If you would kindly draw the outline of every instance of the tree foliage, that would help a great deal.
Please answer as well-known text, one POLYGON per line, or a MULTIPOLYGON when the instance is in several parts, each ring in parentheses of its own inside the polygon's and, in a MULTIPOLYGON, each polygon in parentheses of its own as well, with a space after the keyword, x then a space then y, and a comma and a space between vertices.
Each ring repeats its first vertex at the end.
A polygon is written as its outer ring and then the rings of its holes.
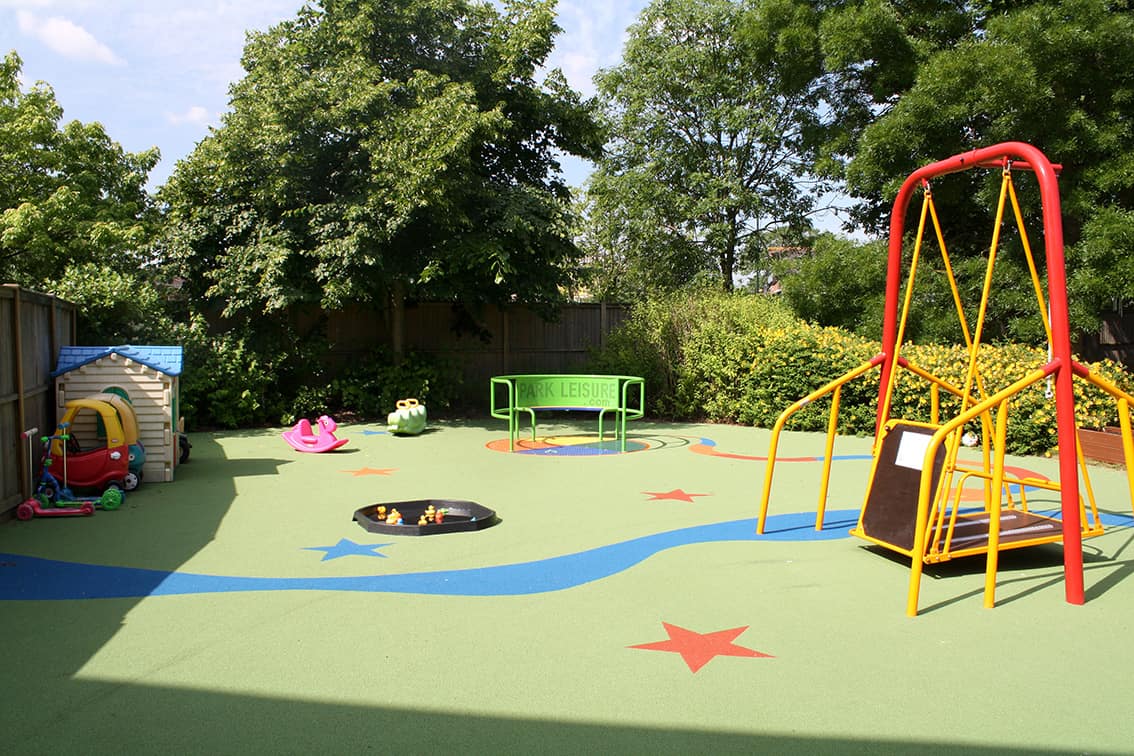
MULTIPOLYGON (((1063 167, 1060 183, 1071 287, 1090 303, 1134 299, 1134 284, 1099 267, 1123 251, 1117 248, 1104 252, 1100 243, 1134 236, 1134 145, 1134 16, 1125 0, 1015 0, 1011 2, 900 2, 896 0, 862 0, 834 5, 822 24, 826 65, 844 83, 848 98, 870 106, 878 115, 857 134, 847 178, 848 191, 863 201, 857 220, 882 233, 897 186, 915 168, 941 158, 1004 141, 1023 141, 1034 145, 1063 167)), ((935 182, 933 189, 953 254, 978 256, 988 251, 999 180, 998 172, 970 171, 935 182)), ((1032 320, 1035 303, 1002 302, 994 320, 1000 339, 1042 334, 1032 320)), ((1038 217, 1038 198, 1032 181, 1018 179, 1023 203, 1038 217)), ((1076 326, 1090 330, 1097 322, 1098 311, 1076 307, 1076 326)), ((1022 271, 1023 261, 1017 244, 1004 262, 1022 271)), ((1028 232, 1039 239, 1038 221, 1028 232)), ((983 275, 982 265, 972 265, 974 275, 983 275)))
POLYGON ((156 148, 140 153, 128 153, 108 136, 100 123, 67 122, 50 86, 41 82, 22 92, 20 84, 21 59, 12 51, 0 61, 0 280, 48 291, 69 266, 91 264, 123 271, 136 271, 153 230, 152 206, 144 185, 159 156, 156 148))
POLYGON ((686 283, 699 270, 713 271, 724 290, 732 290, 734 273, 752 269, 769 242, 804 231, 824 185, 821 178, 828 170, 820 149, 827 139, 816 4, 791 0, 654 0, 630 29, 622 63, 595 78, 605 102, 611 143, 589 185, 588 232, 592 256, 613 258, 605 267, 623 279, 612 284, 632 292, 652 288, 671 288, 686 283))
POLYGON ((68 267, 50 289, 54 294, 78 305, 77 331, 80 343, 105 345, 128 344, 163 344, 176 342, 185 335, 184 325, 174 321, 168 286, 136 272, 123 271, 94 263, 84 263, 68 267))
POLYGON ((809 253, 801 257, 777 260, 773 267, 780 283, 784 300, 796 315, 809 323, 841 327, 867 338, 877 338, 880 333, 885 296, 886 248, 882 242, 861 244, 830 234, 822 234, 813 241, 809 253))
POLYGON ((231 88, 231 111, 217 129, 179 166, 161 195, 169 208, 168 254, 188 278, 195 297, 216 302, 228 316, 246 318, 308 302, 334 307, 350 302, 386 302, 388 297, 426 297, 474 302, 519 300, 543 305, 560 300, 559 286, 569 279, 577 250, 570 237, 569 192, 559 173, 558 154, 595 155, 599 139, 590 109, 555 70, 536 82, 557 30, 552 0, 511 0, 499 6, 463 0, 324 0, 306 5, 294 19, 249 36, 242 61, 247 75, 231 88))

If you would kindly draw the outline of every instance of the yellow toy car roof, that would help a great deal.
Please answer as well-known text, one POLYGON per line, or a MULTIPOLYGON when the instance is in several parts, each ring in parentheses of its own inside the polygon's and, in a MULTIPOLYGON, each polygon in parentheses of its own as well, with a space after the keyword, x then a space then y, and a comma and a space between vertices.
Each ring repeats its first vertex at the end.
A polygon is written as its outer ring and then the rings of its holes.
POLYGON ((96 399, 86 398, 68 400, 65 404, 66 409, 60 423, 70 423, 81 408, 90 409, 97 413, 103 422, 107 437, 107 445, 112 447, 127 445, 126 436, 117 410, 108 402, 96 399))
POLYGON ((86 399, 106 402, 114 408, 118 415, 127 445, 137 445, 139 436, 139 430, 136 413, 130 401, 115 393, 103 392, 87 396, 86 399))

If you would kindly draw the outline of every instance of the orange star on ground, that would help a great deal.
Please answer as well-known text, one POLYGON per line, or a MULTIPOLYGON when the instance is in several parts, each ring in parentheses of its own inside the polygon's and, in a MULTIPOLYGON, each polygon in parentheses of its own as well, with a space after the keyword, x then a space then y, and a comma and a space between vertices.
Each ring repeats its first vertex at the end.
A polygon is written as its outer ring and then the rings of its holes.
POLYGON ((703 634, 663 622, 663 626, 669 636, 668 640, 630 646, 637 649, 664 651, 679 653, 691 671, 695 673, 718 655, 759 658, 775 658, 770 655, 745 647, 734 644, 733 640, 746 630, 747 626, 703 634))
POLYGON ((647 491, 642 493, 649 495, 651 501, 658 500, 668 500, 683 501, 689 503, 693 503, 693 497, 707 496, 711 494, 699 493, 688 493, 681 489, 674 489, 667 492, 653 492, 647 491))
POLYGON ((375 468, 364 467, 357 470, 343 470, 339 472, 348 473, 355 477, 377 475, 381 475, 386 476, 391 474, 396 471, 396 468, 375 469, 375 468))

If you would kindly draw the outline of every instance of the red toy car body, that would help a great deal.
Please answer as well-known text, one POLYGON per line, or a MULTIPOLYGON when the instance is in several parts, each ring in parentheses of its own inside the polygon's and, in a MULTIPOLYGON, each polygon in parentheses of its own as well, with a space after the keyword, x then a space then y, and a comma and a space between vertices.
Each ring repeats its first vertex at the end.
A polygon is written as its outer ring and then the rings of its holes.
POLYGON ((73 489, 92 489, 101 492, 111 485, 123 488, 129 469, 129 448, 116 410, 109 403, 90 399, 78 399, 68 401, 56 435, 68 437, 66 450, 62 438, 51 442, 51 460, 53 473, 62 479, 66 487, 73 489))

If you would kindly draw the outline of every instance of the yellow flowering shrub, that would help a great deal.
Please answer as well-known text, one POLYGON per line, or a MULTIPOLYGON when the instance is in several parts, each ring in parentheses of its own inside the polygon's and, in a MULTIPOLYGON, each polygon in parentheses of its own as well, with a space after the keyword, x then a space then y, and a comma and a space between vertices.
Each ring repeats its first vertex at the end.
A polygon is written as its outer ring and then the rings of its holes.
MULTIPOLYGON (((612 336, 611 347, 598 355, 591 368, 631 374, 646 374, 651 414, 682 420, 738 423, 771 428, 782 412, 798 400, 866 362, 879 353, 881 344, 836 328, 808 325, 784 314, 774 302, 756 296, 701 295, 689 298, 672 297, 663 303, 644 307, 623 333, 612 336)), ((993 395, 1048 362, 1046 351, 1022 345, 980 345, 972 370, 969 352, 963 345, 907 345, 901 349, 901 357, 956 389, 977 399, 993 395)), ((1037 454, 1049 450, 1057 440, 1054 385, 1043 379, 1010 399, 1007 451, 1017 454, 1037 454)), ((842 387, 838 427, 842 434, 871 435, 874 429, 881 371, 877 367, 842 387)), ((930 383, 904 368, 896 374, 890 417, 930 423, 932 408, 930 383)), ((1081 427, 1099 428, 1117 424, 1117 401, 1104 391, 1078 378, 1074 379, 1077 421, 1081 427)), ((794 430, 826 431, 831 399, 820 398, 793 416, 787 427, 794 430)), ((1134 391, 1134 375, 1115 362, 1103 361, 1085 367, 1125 391, 1134 391)), ((960 413, 960 398, 941 390, 939 418, 946 421, 960 413)), ((975 421, 967 430, 981 431, 981 424, 975 421)))

